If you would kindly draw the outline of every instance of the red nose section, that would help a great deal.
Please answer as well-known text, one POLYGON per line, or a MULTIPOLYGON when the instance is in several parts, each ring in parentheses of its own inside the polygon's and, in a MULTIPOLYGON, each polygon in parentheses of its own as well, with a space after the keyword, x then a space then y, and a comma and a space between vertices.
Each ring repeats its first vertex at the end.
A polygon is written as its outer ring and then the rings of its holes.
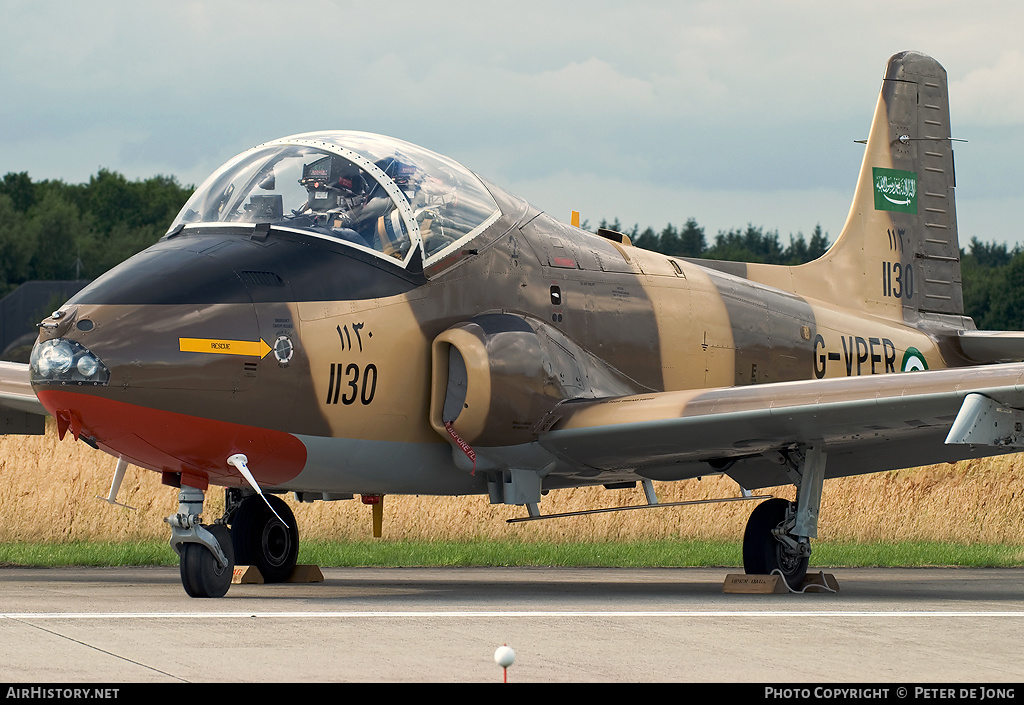
POLYGON ((38 391, 39 400, 56 419, 73 419, 71 430, 78 436, 92 437, 103 450, 123 457, 132 464, 161 472, 179 472, 196 480, 229 486, 247 484, 237 471, 226 463, 227 458, 236 453, 244 453, 248 459, 248 468, 261 486, 283 485, 296 477, 306 463, 306 448, 300 440, 288 433, 153 409, 85 394, 53 389, 38 391))

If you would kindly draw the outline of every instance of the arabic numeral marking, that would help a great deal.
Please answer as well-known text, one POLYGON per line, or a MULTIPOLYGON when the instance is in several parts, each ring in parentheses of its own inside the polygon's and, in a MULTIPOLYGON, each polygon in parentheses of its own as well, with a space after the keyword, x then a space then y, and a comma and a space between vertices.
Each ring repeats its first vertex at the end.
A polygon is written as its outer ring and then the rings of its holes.
POLYGON ((913 268, 910 263, 905 264, 898 262, 888 262, 882 261, 882 293, 883 297, 895 298, 912 299, 914 291, 914 281, 913 268))
POLYGON ((376 389, 378 373, 376 365, 370 363, 361 369, 357 363, 350 363, 346 366, 342 363, 332 363, 330 366, 328 388, 326 404, 333 405, 340 403, 351 406, 358 399, 362 405, 369 405, 373 401, 376 389), (341 394, 343 385, 346 389, 345 393, 341 394))

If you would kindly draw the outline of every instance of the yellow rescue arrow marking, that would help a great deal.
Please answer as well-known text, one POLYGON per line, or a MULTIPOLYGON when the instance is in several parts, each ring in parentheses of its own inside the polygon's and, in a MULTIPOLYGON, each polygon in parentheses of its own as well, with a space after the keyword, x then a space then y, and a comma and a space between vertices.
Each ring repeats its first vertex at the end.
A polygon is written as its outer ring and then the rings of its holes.
POLYGON ((179 338, 179 348, 181 352, 206 353, 212 353, 234 355, 265 357, 272 349, 262 338, 257 341, 246 341, 211 339, 185 338, 179 338))

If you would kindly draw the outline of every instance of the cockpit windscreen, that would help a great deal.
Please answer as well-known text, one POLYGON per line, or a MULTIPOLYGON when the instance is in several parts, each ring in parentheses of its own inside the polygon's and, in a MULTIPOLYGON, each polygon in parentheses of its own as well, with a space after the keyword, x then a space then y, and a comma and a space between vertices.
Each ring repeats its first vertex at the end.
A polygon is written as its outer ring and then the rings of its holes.
POLYGON ((171 226, 220 223, 270 224, 275 227, 301 231, 347 243, 405 263, 417 244, 422 243, 424 261, 434 260, 480 232, 498 216, 497 205, 476 176, 457 163, 413 145, 366 133, 335 132, 300 135, 263 145, 236 157, 212 175, 191 197, 171 226))

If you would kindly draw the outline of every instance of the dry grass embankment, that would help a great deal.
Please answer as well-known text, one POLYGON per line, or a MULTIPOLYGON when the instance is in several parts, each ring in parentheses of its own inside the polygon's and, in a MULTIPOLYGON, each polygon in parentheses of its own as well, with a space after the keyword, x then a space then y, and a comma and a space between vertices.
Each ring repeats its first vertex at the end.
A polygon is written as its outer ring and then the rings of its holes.
MULTIPOLYGON (((1014 455, 826 481, 819 536, 823 540, 866 542, 911 540, 1024 545, 1024 455, 1014 455)), ((130 541, 167 538, 170 534, 162 519, 177 510, 177 490, 161 485, 158 474, 133 467, 128 470, 118 499, 138 511, 110 506, 94 499, 107 494, 116 460, 68 437, 60 443, 51 427, 43 437, 0 436, 0 542, 130 541)), ((522 508, 490 504, 481 496, 455 498, 390 496, 385 499, 385 539, 430 540, 496 539, 534 541, 588 541, 674 538, 739 540, 753 502, 741 502, 606 514, 513 525, 503 520, 524 514, 522 508)), ((304 538, 331 540, 367 539, 371 533, 371 510, 357 500, 299 505, 288 497, 304 538)), ((642 490, 585 489, 552 491, 541 503, 543 513, 550 513, 643 503, 642 490)), ((728 478, 712 477, 677 483, 654 483, 662 502, 736 496, 738 486, 728 478)), ((204 518, 211 522, 223 509, 223 493, 211 487, 204 518)), ((793 498, 792 486, 776 490, 777 495, 793 498)))

